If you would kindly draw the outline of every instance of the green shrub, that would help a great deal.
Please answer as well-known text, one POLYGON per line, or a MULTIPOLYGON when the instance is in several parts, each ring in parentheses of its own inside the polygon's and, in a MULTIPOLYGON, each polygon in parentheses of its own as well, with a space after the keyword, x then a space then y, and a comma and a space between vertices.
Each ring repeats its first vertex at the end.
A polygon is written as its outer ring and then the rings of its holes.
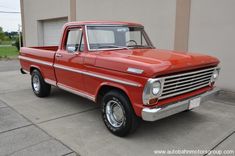
MULTIPOLYGON (((14 46, 18 49, 18 52, 20 50, 19 39, 20 38, 16 38, 15 44, 14 42, 13 45, 14 46)), ((21 48, 23 46, 22 37, 21 35, 21 48)))

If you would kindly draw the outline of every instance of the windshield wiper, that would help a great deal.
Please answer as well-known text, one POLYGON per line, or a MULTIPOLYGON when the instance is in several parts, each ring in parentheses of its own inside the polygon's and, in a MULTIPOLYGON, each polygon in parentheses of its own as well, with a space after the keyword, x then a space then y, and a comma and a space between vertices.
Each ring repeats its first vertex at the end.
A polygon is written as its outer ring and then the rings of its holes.
POLYGON ((126 47, 137 48, 154 48, 152 46, 148 46, 140 45, 130 45, 126 47))
POLYGON ((129 48, 124 46, 110 45, 102 45, 104 46, 100 46, 96 49, 112 48, 125 49, 129 50, 129 48))

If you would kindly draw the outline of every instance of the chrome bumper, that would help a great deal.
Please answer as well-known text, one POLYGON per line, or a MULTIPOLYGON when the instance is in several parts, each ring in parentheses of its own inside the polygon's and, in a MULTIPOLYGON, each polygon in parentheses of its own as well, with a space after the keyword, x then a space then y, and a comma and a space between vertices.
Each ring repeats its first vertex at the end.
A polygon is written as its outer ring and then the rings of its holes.
POLYGON ((146 121, 154 121, 170 116, 183 111, 188 110, 190 100, 194 99, 198 97, 201 97, 201 102, 206 101, 209 97, 214 95, 215 94, 220 90, 216 88, 215 88, 212 90, 207 92, 193 97, 176 103, 171 104, 165 107, 149 108, 144 108, 142 111, 142 119, 146 121))

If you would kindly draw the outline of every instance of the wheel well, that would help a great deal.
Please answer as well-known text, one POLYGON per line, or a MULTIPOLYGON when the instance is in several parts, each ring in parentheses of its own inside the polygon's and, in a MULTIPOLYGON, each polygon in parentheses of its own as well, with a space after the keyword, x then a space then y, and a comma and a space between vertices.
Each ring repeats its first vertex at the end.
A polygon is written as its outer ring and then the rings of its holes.
POLYGON ((129 99, 129 98, 126 93, 126 92, 119 88, 107 85, 103 85, 105 86, 102 86, 99 90, 97 94, 96 102, 99 104, 103 96, 108 92, 112 90, 116 90, 121 92, 122 93, 129 99))
POLYGON ((30 67, 30 75, 33 71, 34 70, 38 70, 40 73, 40 70, 38 68, 34 67, 30 67))

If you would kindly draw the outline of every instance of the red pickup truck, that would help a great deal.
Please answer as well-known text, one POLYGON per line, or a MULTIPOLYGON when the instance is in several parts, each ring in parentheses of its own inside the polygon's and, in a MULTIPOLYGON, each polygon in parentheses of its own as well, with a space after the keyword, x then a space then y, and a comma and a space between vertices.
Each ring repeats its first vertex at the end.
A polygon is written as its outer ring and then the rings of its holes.
POLYGON ((48 96, 52 85, 89 99, 101 105, 102 118, 107 128, 114 134, 118 136, 124 136, 136 129, 141 118, 146 121, 154 121, 181 112, 192 109, 199 106, 202 100, 216 92, 214 84, 218 77, 220 68, 218 66, 219 60, 214 57, 200 54, 180 52, 166 50, 156 49, 150 40, 141 24, 122 22, 91 21, 85 22, 71 22, 64 25, 60 46, 56 46, 21 48, 19 57, 21 65, 21 73, 31 73, 31 82, 33 91, 37 97, 44 97, 48 96))

